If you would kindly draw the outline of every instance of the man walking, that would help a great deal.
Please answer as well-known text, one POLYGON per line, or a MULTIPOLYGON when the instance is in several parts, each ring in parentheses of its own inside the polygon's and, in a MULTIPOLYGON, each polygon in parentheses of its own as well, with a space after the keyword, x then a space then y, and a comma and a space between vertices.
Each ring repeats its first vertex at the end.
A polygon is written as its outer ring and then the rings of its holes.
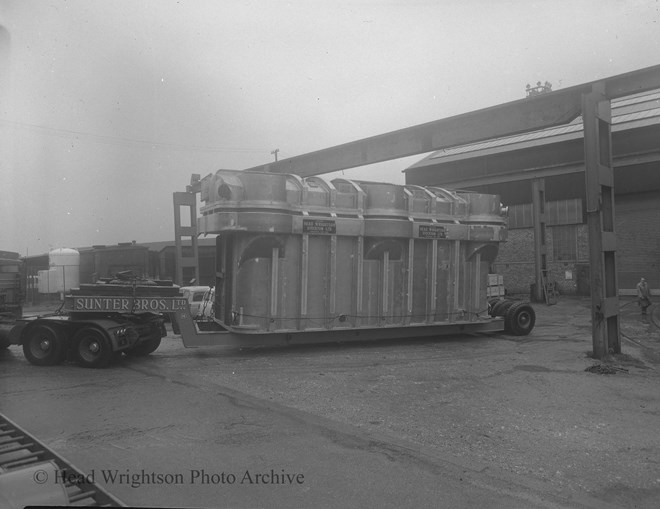
POLYGON ((642 277, 637 285, 638 302, 641 309, 642 315, 646 315, 646 309, 651 305, 650 296, 651 296, 649 287, 644 277, 642 277))

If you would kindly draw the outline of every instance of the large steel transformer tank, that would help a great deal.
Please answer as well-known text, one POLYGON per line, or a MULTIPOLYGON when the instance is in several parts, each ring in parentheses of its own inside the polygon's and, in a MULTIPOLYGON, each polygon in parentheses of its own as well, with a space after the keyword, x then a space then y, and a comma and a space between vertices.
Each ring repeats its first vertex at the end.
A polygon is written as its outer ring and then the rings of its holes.
POLYGON ((498 196, 448 191, 438 188, 315 177, 303 178, 294 175, 221 170, 202 179, 200 216, 197 225, 199 234, 217 234, 217 252, 215 318, 233 331, 258 332, 291 332, 430 325, 475 324, 490 320, 486 292, 489 267, 506 235, 506 222, 498 196))

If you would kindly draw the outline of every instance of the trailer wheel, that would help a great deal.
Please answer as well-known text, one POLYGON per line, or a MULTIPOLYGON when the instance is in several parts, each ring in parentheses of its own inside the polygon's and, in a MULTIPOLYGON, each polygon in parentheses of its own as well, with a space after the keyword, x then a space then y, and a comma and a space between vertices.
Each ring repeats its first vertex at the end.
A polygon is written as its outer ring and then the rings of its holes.
POLYGON ((64 361, 66 354, 66 350, 63 338, 52 328, 45 325, 37 325, 29 331, 27 336, 23 343, 23 351, 25 356, 31 364, 41 366, 47 366, 59 364, 64 361))
POLYGON ((144 356, 148 355, 156 350, 160 345, 161 341, 161 337, 156 337, 142 343, 139 345, 131 349, 125 350, 125 354, 130 357, 139 356, 144 356))
POLYGON ((496 308, 500 301, 499 297, 493 297, 495 298, 490 298, 488 301, 488 312, 491 317, 493 317, 497 316, 495 313, 496 308))
POLYGON ((507 300, 501 300, 495 304, 492 308, 491 316, 505 316, 509 308, 515 304, 515 301, 507 300))
POLYGON ((84 327, 75 334, 73 339, 74 349, 74 353, 78 363, 81 367, 96 368, 100 368, 107 367, 113 359, 113 352, 109 340, 102 332, 95 328, 91 327, 84 327))
POLYGON ((517 302, 506 310, 505 317, 505 331, 514 335, 528 335, 534 327, 535 323, 535 312, 533 308, 530 304, 523 302, 517 302))

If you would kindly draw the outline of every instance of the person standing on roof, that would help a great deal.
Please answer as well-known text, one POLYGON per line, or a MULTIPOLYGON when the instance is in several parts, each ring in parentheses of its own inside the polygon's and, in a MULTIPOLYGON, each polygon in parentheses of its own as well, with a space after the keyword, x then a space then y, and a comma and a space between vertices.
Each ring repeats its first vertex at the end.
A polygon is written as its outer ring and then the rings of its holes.
POLYGON ((646 315, 646 310, 651 304, 650 297, 651 295, 650 290, 646 281, 645 278, 642 277, 637 285, 638 302, 641 309, 642 315, 646 315))

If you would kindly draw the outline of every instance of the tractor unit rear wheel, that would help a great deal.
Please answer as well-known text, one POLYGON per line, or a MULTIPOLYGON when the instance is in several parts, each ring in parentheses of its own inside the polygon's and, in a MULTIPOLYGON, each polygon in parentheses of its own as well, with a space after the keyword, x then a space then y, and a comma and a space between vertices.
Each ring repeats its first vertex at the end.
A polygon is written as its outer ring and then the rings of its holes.
POLYGON ((27 338, 22 343, 24 355, 31 364, 41 366, 49 366, 59 364, 63 362, 66 355, 66 351, 64 339, 57 333, 56 329, 43 324, 40 324, 33 327, 27 334, 27 338))
POLYGON ((155 337, 148 340, 129 350, 125 350, 125 354, 129 357, 140 356, 144 356, 148 355, 156 350, 160 346, 161 342, 161 337, 155 337))
POLYGON ((94 368, 102 368, 106 367, 110 364, 114 357, 113 351, 109 340, 103 332, 93 327, 84 327, 75 334, 73 340, 75 357, 78 363, 81 367, 94 368))
POLYGON ((536 318, 534 309, 529 303, 523 302, 517 302, 507 309, 505 315, 505 331, 511 334, 520 336, 529 334, 534 327, 536 318))

